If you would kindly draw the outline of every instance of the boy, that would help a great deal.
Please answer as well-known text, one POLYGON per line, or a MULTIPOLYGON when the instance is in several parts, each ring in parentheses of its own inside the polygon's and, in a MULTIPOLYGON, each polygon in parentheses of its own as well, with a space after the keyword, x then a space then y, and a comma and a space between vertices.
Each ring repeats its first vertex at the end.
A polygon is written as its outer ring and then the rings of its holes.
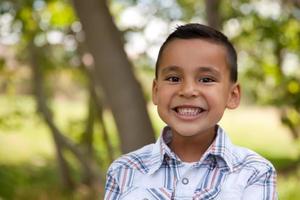
POLYGON ((239 106, 240 98, 240 87, 237 81, 237 57, 235 49, 223 34, 209 27, 199 24, 188 24, 179 27, 169 36, 160 49, 156 66, 155 80, 153 82, 153 94, 152 99, 157 108, 160 117, 167 124, 157 142, 146 146, 136 151, 123 156, 112 163, 108 171, 107 176, 105 199, 110 200, 120 199, 124 200, 145 199, 167 200, 171 199, 182 200, 200 199, 205 200, 211 199, 222 200, 270 200, 277 199, 276 188, 276 175, 274 167, 266 160, 257 154, 247 149, 233 145, 222 128, 217 124, 221 118, 225 109, 233 109, 239 106))

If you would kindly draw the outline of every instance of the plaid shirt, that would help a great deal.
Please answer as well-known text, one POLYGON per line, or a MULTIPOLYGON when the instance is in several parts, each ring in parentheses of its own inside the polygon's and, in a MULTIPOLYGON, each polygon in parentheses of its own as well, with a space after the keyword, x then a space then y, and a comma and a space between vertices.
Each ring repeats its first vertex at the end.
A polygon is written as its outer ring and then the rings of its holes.
POLYGON ((233 145, 222 128, 218 127, 217 135, 214 141, 199 161, 189 165, 188 167, 171 151, 167 145, 172 136, 171 131, 169 127, 165 127, 160 137, 155 144, 148 145, 138 150, 123 156, 112 163, 108 170, 105 192, 105 200, 137 200, 141 199, 148 200, 168 200, 172 199, 177 200, 207 200, 211 199, 218 200, 274 200, 278 199, 276 189, 276 173, 274 168, 271 163, 251 150, 233 145))

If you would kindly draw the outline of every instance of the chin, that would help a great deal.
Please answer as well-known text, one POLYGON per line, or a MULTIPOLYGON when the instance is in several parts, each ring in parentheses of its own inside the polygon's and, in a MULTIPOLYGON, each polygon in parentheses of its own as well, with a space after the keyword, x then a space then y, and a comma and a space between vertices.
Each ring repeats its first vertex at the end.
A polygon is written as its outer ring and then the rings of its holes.
POLYGON ((173 129, 177 134, 181 136, 188 137, 194 136, 200 134, 202 132, 201 129, 196 129, 189 127, 183 128, 185 127, 182 127, 177 129, 175 128, 173 129))
POLYGON ((179 135, 188 137, 203 134, 207 134, 212 132, 212 128, 214 133, 214 126, 216 125, 210 125, 206 124, 205 127, 203 123, 202 125, 204 126, 199 126, 199 122, 198 124, 174 124, 174 126, 171 126, 172 130, 176 132, 179 135))

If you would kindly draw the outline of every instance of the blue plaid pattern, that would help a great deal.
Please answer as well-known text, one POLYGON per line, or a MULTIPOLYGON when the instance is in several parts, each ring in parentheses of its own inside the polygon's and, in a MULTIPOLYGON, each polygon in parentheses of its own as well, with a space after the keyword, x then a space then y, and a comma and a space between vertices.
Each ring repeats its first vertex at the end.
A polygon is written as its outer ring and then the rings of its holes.
POLYGON ((271 163, 256 153, 245 148, 233 145, 224 130, 220 127, 218 127, 217 135, 214 141, 199 161, 193 164, 191 169, 183 175, 181 171, 184 164, 170 149, 167 144, 173 136, 169 127, 165 127, 160 137, 155 144, 148 145, 138 150, 125 155, 114 161, 108 169, 105 190, 105 200, 131 199, 168 200, 172 199, 177 200, 208 200, 212 199, 217 200, 235 200, 239 199, 248 200, 274 200, 278 199, 276 189, 276 173, 274 168, 271 163), (185 177, 185 183, 182 181, 185 177))

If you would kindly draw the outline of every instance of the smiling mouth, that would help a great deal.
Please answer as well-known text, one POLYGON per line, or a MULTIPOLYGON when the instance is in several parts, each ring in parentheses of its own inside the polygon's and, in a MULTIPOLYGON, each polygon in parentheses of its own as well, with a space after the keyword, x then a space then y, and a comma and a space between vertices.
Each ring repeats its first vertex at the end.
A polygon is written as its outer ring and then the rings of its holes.
POLYGON ((198 116, 199 114, 205 111, 206 110, 200 107, 183 107, 179 106, 172 109, 177 113, 177 114, 181 116, 192 117, 198 116))

